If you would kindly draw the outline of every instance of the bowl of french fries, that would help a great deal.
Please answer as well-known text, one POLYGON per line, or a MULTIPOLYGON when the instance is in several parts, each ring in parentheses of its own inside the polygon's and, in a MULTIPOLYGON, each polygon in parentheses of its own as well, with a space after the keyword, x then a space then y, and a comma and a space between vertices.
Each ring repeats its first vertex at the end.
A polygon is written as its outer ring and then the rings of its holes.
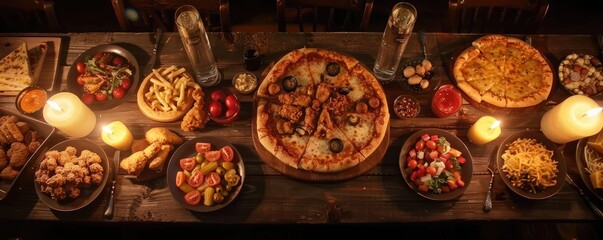
POLYGON ((192 96, 193 90, 200 88, 191 75, 182 67, 172 65, 170 66, 162 66, 153 70, 143 81, 137 93, 137 101, 139 108, 144 115, 150 119, 160 122, 173 122, 181 119, 189 110, 195 102, 192 96))

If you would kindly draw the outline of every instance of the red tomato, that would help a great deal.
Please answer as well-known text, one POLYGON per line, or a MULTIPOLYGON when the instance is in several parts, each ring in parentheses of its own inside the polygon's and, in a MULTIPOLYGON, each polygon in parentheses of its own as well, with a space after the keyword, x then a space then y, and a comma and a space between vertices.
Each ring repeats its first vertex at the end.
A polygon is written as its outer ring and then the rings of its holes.
POLYGON ((430 140, 428 141, 427 141, 425 145, 426 145, 426 147, 433 150, 437 148, 437 144, 434 141, 430 140))
POLYGON ((76 80, 79 85, 84 85, 85 83, 84 79, 84 75, 82 74, 81 74, 77 76, 76 80))
POLYGON ((123 97, 125 94, 125 90, 123 88, 119 87, 115 89, 112 94, 114 98, 119 99, 123 98, 123 97))
POLYGON ((466 163, 466 159, 464 157, 460 156, 456 158, 458 159, 456 160, 460 163, 458 164, 464 165, 466 163))
POLYGON ((426 169, 427 174, 429 174, 433 176, 435 175, 437 171, 435 167, 433 166, 428 166, 426 169))
POLYGON ((456 185, 461 188, 465 186, 465 185, 464 181, 459 178, 459 179, 456 180, 456 185))
POLYGON ((104 55, 104 53, 103 52, 99 52, 93 57, 98 60, 99 59, 101 59, 104 55))
POLYGON ((452 161, 446 161, 445 164, 445 168, 446 170, 450 170, 454 168, 453 167, 452 161))
POLYGON ((205 180, 210 187, 213 187, 219 184, 220 184, 221 178, 219 174, 215 172, 212 172, 205 176, 205 180))
POLYGON ((187 177, 185 173, 182 171, 178 171, 176 175, 176 186, 179 187, 185 182, 187 181, 186 178, 187 177))
POLYGON ((220 159, 221 157, 221 152, 219 150, 215 150, 213 151, 205 152, 205 158, 209 161, 216 161, 220 159))
POLYGON ((192 175, 188 178, 188 183, 191 187, 196 188, 202 185, 204 180, 204 177, 202 172, 200 171, 193 171, 192 175))
POLYGON ((210 151, 211 151, 211 143, 207 143, 199 142, 195 144, 195 148, 198 153, 204 153, 210 151))
POLYGON ((186 158, 180 159, 179 163, 181 168, 187 171, 191 171, 195 168, 196 162, 195 158, 191 157, 190 158, 186 158))
POLYGON ((221 159, 226 162, 230 162, 233 160, 234 156, 234 151, 232 147, 228 146, 225 146, 220 149, 221 159))
POLYGON ((235 95, 231 94, 230 93, 227 97, 226 95, 225 104, 228 109, 237 109, 239 107, 239 103, 235 95))
POLYGON ((423 150, 425 146, 425 145, 424 141, 420 140, 415 144, 415 148, 420 151, 421 150, 423 150))
POLYGON ((100 102, 102 102, 106 100, 107 100, 107 96, 106 94, 101 92, 97 92, 96 94, 95 92, 95 99, 100 102))
POLYGON ((123 78, 125 79, 121 79, 121 81, 120 86, 124 89, 129 89, 131 85, 131 80, 128 78, 123 78))
POLYGON ((429 158, 432 160, 434 160, 439 157, 439 153, 436 151, 431 151, 429 154, 429 158))
POLYGON ((198 190, 194 190, 190 192, 185 194, 184 197, 186 203, 192 205, 198 205, 201 200, 201 194, 198 190))
POLYGON ((229 118, 231 117, 239 111, 238 107, 236 108, 228 108, 225 114, 225 117, 229 118))
POLYGON ((418 163, 416 160, 412 159, 410 160, 408 160, 407 165, 408 168, 411 169, 415 169, 417 167, 418 163))
POLYGON ((112 61, 113 62, 111 62, 113 66, 121 66, 125 62, 123 58, 120 56, 115 56, 112 61))
POLYGON ((83 74, 86 72, 85 68, 85 64, 82 62, 78 62, 76 65, 76 69, 78 73, 83 74))
POLYGON ((92 104, 93 102, 94 104, 95 99, 95 95, 90 93, 84 93, 82 96, 82 102, 83 102, 88 105, 92 104))
POLYGON ((216 90, 211 93, 210 95, 210 99, 213 101, 223 102, 224 101, 226 97, 226 94, 223 89, 222 91, 220 88, 220 90, 216 90))
POLYGON ((216 101, 211 101, 208 107, 209 113, 212 117, 219 117, 222 115, 223 109, 222 105, 220 102, 216 101))

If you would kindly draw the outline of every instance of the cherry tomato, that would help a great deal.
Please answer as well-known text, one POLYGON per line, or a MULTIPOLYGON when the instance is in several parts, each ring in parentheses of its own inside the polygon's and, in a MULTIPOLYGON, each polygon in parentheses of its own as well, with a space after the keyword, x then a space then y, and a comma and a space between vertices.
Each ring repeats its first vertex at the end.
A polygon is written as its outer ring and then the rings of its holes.
POLYGON ((107 96, 106 94, 101 92, 97 92, 96 94, 95 92, 95 99, 100 102, 102 102, 106 100, 107 100, 107 96))
POLYGON ((121 79, 121 81, 120 86, 124 89, 129 89, 131 85, 131 80, 128 78, 125 78, 121 79))
POLYGON ((123 97, 125 94, 125 90, 123 88, 119 87, 115 89, 112 94, 114 98, 119 99, 123 98, 123 97))
POLYGON ((439 157, 439 153, 436 151, 433 151, 429 152, 429 158, 432 160, 434 160, 439 157))
POLYGON ((194 190, 184 195, 185 202, 188 204, 192 205, 196 205, 200 203, 201 199, 201 194, 198 190, 194 190))
POLYGON ((221 116, 223 111, 223 107, 221 103, 217 101, 211 101, 208 108, 209 110, 209 114, 213 117, 219 117, 221 116))
POLYGON ((460 163, 458 164, 464 165, 466 163, 466 159, 464 157, 460 156, 456 158, 458 159, 456 160, 460 163))
POLYGON ((179 163, 181 168, 187 171, 191 171, 195 168, 196 162, 195 158, 191 157, 187 158, 180 159, 179 163))
POLYGON ((198 153, 204 153, 210 151, 211 151, 211 143, 207 143, 199 142, 195 144, 195 148, 198 153))
POLYGON ((180 187, 181 185, 187 181, 186 178, 187 178, 186 174, 182 171, 178 171, 176 175, 176 186, 180 187))
POLYGON ((84 93, 82 96, 82 102, 83 102, 88 105, 92 105, 90 104, 94 103, 95 99, 95 95, 90 93, 84 93))
POLYGON ((215 150, 213 151, 205 152, 205 158, 209 161, 216 161, 220 159, 221 157, 221 152, 219 150, 215 150))
POLYGON ((78 73, 83 74, 86 72, 85 65, 83 62, 78 62, 76 65, 76 69, 78 73))
POLYGON ((228 146, 225 146, 220 149, 221 159, 226 162, 230 162, 233 160, 234 156, 234 151, 232 147, 227 145, 228 146))
POLYGON ((425 146, 425 142, 421 140, 420 140, 415 144, 415 148, 420 151, 421 150, 423 150, 425 146))
POLYGON ((417 167, 418 163, 416 160, 412 159, 410 160, 408 160, 407 165, 408 168, 411 169, 415 169, 417 167))
POLYGON ((213 187, 221 183, 221 178, 219 174, 215 172, 212 172, 205 176, 205 180, 210 187, 213 187))
POLYGON ((204 177, 202 172, 200 171, 193 171, 192 175, 188 178, 188 183, 191 187, 196 188, 202 185, 204 181, 204 177))
POLYGON ((426 173, 431 175, 433 176, 435 175, 437 171, 435 167, 433 166, 428 166, 426 169, 426 173))
POLYGON ((225 117, 228 118, 229 118, 236 114, 239 110, 238 108, 228 108, 225 114, 225 117))
POLYGON ((102 58, 103 58, 104 54, 103 52, 99 52, 93 57, 97 60, 98 60, 102 58))
POLYGON ((84 85, 85 83, 84 79, 84 75, 82 74, 81 74, 77 76, 76 80, 79 85, 84 85))
POLYGON ((210 95, 210 99, 213 101, 223 102, 226 97, 226 95, 225 91, 220 89, 221 90, 216 90, 211 93, 210 95))
POLYGON ((437 144, 433 141, 432 140, 428 140, 425 145, 426 145, 426 147, 433 150, 437 148, 437 144))
POLYGON ((235 95, 231 94, 230 93, 227 97, 226 95, 225 104, 228 109, 237 109, 239 107, 239 103, 235 95))
POLYGON ((115 56, 112 61, 113 62, 111 62, 113 66, 121 66, 125 62, 123 58, 120 56, 115 56))

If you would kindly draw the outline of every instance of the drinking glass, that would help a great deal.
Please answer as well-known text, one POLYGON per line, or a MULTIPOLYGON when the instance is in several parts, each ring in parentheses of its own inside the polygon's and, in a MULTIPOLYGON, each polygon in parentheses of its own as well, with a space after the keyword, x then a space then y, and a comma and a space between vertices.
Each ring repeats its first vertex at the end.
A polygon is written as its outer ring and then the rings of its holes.
POLYGON ((397 70, 416 21, 417 16, 417 12, 415 8, 412 4, 405 2, 399 2, 393 7, 383 34, 380 48, 376 59, 373 70, 376 77, 382 84, 388 83, 394 79, 397 70))
POLYGON ((175 14, 176 24, 185 50, 191 64, 191 66, 197 81, 201 86, 206 87, 213 86, 219 83, 221 78, 204 25, 199 13, 195 7, 190 5, 183 5, 176 10, 175 14))

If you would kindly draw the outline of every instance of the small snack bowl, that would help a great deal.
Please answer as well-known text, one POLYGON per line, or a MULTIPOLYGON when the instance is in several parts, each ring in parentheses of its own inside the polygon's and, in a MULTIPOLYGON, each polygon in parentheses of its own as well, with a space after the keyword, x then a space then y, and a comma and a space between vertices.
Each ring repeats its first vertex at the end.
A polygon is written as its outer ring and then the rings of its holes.
POLYGON ((257 78, 253 73, 244 71, 246 72, 241 72, 235 75, 232 80, 232 83, 234 87, 239 93, 244 94, 248 94, 252 92, 256 89, 257 85, 257 78))
POLYGON ((237 95, 227 90, 223 89, 216 89, 206 96, 206 109, 209 116, 211 120, 217 123, 222 124, 230 124, 237 119, 240 111, 240 105, 237 95))
POLYGON ((20 91, 16 98, 15 105, 17 109, 18 109, 20 113, 28 115, 33 114, 41 110, 44 106, 48 98, 48 94, 46 90, 38 86, 29 86, 20 91))
POLYGON ((419 102, 415 97, 408 95, 399 95, 394 101, 394 111, 396 115, 400 118, 405 118, 416 117, 420 111, 421 109, 419 102))

